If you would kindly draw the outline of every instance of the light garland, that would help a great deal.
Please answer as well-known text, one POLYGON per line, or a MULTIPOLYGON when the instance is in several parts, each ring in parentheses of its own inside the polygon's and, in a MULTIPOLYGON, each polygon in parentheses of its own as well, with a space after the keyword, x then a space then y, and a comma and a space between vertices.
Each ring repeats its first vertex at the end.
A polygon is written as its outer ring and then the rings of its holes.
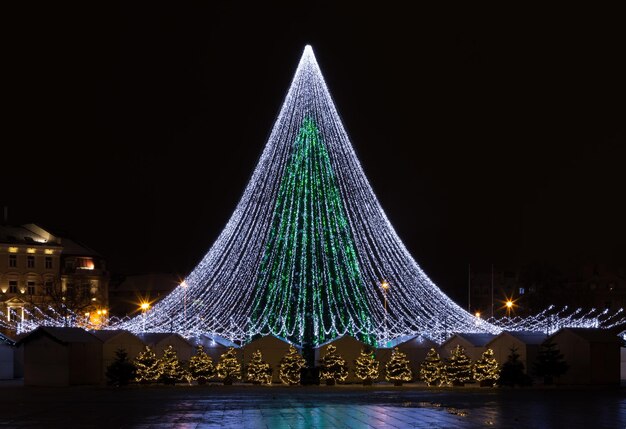
POLYGON ((447 384, 446 366, 435 349, 431 347, 424 361, 420 366, 420 378, 429 386, 441 386, 447 384))
POLYGON ((451 352, 450 356, 447 360, 446 365, 447 379, 448 383, 455 385, 462 385, 471 380, 472 370, 471 360, 466 354, 464 349, 461 345, 457 345, 451 352))
POLYGON ((196 352, 189 360, 188 369, 191 379, 197 381, 198 384, 202 385, 215 376, 216 372, 212 359, 205 351, 203 345, 197 345, 196 352))
POLYGON ((235 381, 241 379, 241 365, 237 357, 234 347, 229 347, 225 353, 220 356, 216 369, 217 377, 225 384, 231 384, 235 381))
POLYGON ((156 355, 149 346, 145 346, 145 349, 135 358, 133 362, 136 368, 136 376, 135 381, 142 383, 154 383, 158 381, 160 376, 159 365, 159 361, 156 355))

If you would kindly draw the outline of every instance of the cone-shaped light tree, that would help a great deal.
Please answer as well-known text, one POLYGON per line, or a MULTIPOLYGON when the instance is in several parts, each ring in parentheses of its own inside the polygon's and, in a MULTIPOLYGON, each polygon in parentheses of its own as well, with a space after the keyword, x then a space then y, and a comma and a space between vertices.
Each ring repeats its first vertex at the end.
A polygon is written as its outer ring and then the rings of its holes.
POLYGON ((162 357, 158 359, 158 366, 159 376, 158 381, 167 384, 173 385, 177 382, 185 378, 185 369, 178 359, 176 351, 170 344, 164 349, 162 357))
POLYGON ((139 317, 118 326, 132 331, 157 330, 177 326, 183 335, 217 334, 232 340, 247 341, 254 336, 272 334, 307 347, 317 346, 342 335, 351 335, 370 345, 381 344, 397 336, 421 334, 440 342, 448 332, 499 331, 493 325, 481 320, 477 327, 475 318, 450 300, 419 267, 395 232, 369 184, 338 114, 311 47, 306 46, 281 109, 257 166, 231 218, 204 258, 178 288, 139 317))

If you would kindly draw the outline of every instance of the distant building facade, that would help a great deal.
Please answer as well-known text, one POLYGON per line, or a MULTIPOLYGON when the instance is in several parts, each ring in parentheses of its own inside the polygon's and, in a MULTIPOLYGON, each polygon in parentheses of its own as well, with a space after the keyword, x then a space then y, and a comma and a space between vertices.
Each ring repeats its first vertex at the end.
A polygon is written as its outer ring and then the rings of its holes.
POLYGON ((101 323, 106 320, 108 311, 108 295, 109 277, 104 258, 93 250, 65 237, 59 237, 33 223, 19 226, 0 225, 0 306, 1 316, 10 321, 19 321, 27 317, 28 309, 36 307, 59 309, 67 308, 73 311, 85 314, 95 323, 101 323))

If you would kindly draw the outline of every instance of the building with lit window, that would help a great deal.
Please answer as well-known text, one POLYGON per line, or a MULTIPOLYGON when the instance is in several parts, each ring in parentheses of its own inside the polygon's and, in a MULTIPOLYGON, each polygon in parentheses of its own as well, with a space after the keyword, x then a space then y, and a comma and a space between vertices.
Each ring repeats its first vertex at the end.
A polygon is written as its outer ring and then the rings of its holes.
POLYGON ((68 238, 57 236, 34 224, 27 224, 19 226, 0 225, 0 316, 9 321, 13 320, 18 321, 26 317, 30 309, 38 308, 60 311, 63 307, 80 314, 90 313, 91 318, 102 318, 104 323, 108 310, 108 290, 109 278, 104 259, 96 252, 68 238))

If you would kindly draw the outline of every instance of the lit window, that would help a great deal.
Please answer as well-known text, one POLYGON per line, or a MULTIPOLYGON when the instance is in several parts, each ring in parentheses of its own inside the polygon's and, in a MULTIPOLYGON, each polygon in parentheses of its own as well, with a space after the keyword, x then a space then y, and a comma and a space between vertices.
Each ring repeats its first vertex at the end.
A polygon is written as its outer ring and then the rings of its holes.
POLYGON ((35 266, 35 257, 33 256, 27 256, 27 267, 30 268, 34 268, 35 266))
POLYGON ((10 253, 16 253, 18 252, 18 248, 16 247, 9 247, 8 249, 10 253))
POLYGON ((525 292, 525 288, 521 287, 520 289, 519 287, 519 295, 523 295, 525 292))
POLYGON ((36 253, 36 249, 34 248, 27 248, 27 253, 31 253, 32 254, 36 253))
POLYGON ((9 267, 17 267, 17 255, 9 255, 9 267))
POLYGON ((91 258, 77 258, 76 265, 76 269, 92 270, 95 268, 93 259, 91 258))
POLYGON ((45 248, 44 253, 50 255, 54 253, 54 250, 52 249, 46 249, 45 248))
POLYGON ((51 269, 53 268, 52 257, 47 256, 46 258, 45 256, 45 268, 47 269, 51 269))
POLYGON ((17 293, 18 289, 18 283, 16 280, 13 280, 9 281, 9 292, 12 293, 17 293))

